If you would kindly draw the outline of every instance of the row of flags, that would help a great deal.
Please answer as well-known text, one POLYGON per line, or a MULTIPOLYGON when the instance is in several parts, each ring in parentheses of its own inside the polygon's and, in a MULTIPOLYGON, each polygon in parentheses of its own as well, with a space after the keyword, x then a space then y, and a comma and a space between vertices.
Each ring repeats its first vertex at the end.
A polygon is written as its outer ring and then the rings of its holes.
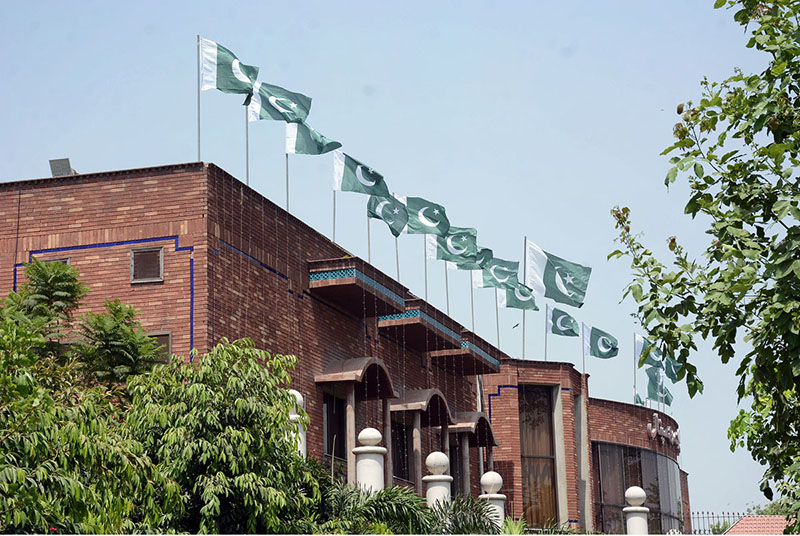
MULTIPOLYGON (((283 120, 286 124, 286 154, 320 155, 333 151, 334 190, 369 195, 366 205, 368 217, 383 221, 396 238, 401 234, 425 234, 426 258, 445 261, 447 269, 471 271, 473 288, 495 288, 498 307, 539 311, 535 297, 547 298, 557 303, 579 308, 584 304, 592 269, 545 251, 525 238, 523 275, 520 279, 520 262, 497 258, 491 249, 479 245, 476 228, 452 226, 443 205, 418 197, 404 197, 391 193, 383 175, 361 161, 340 150, 343 144, 324 136, 306 123, 311 108, 312 98, 277 86, 258 81, 259 68, 244 64, 228 49, 211 40, 200 38, 201 90, 216 89, 225 93, 244 94, 248 122, 263 120, 283 120)), ((565 310, 546 304, 546 333, 569 337, 583 336, 583 355, 606 359, 618 356, 618 340, 606 331, 579 322, 565 310)), ((635 334, 635 357, 646 365, 648 380, 647 398, 671 405, 672 396, 663 384, 662 374, 675 383, 681 365, 669 356, 662 356, 661 351, 645 338, 635 334)), ((644 403, 636 392, 635 403, 644 403)))

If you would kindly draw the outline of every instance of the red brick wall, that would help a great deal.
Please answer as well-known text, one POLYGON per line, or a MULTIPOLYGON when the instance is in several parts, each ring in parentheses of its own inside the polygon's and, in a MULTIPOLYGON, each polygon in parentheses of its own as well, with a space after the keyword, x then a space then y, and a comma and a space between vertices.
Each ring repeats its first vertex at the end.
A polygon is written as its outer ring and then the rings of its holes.
MULTIPOLYGON (((201 267, 205 265, 207 254, 205 235, 205 173, 203 164, 197 163, 146 169, 92 174, 0 184, 0 286, 4 293, 12 290, 14 283, 14 264, 27 262, 32 251, 41 259, 69 257, 71 264, 80 270, 81 278, 89 284, 89 293, 78 313, 101 310, 106 299, 116 298, 137 308, 143 327, 150 332, 169 331, 172 336, 172 351, 186 356, 190 348, 190 259, 194 264, 194 345, 204 350, 206 346, 206 321, 202 312, 207 306, 207 280, 201 267), (130 284, 130 251, 132 247, 164 246, 164 283, 130 284), (178 249, 190 247, 194 250, 177 251, 175 238, 134 244, 120 244, 128 241, 153 239, 161 237, 177 237, 178 249)), ((23 268, 17 268, 18 284, 23 281, 23 268)))
POLYGON ((492 426, 500 446, 494 450, 495 468, 503 477, 504 483, 503 493, 507 495, 507 514, 519 519, 523 511, 522 498, 522 483, 520 446, 518 385, 525 384, 555 386, 561 390, 567 493, 567 514, 569 520, 579 520, 578 493, 578 456, 575 438, 575 404, 582 391, 580 374, 568 363, 512 360, 503 360, 499 374, 484 376, 484 392, 488 400, 487 405, 490 409, 492 426))
POLYGON ((678 449, 667 442, 662 443, 660 438, 650 439, 647 434, 647 424, 652 422, 653 413, 658 413, 663 427, 670 426, 673 430, 677 429, 677 422, 667 414, 642 406, 613 401, 589 398, 589 433, 591 441, 599 441, 634 446, 657 451, 677 460, 678 449))
POLYGON ((688 484, 688 473, 680 469, 680 481, 682 501, 682 507, 684 527, 683 534, 692 534, 691 513, 688 484))

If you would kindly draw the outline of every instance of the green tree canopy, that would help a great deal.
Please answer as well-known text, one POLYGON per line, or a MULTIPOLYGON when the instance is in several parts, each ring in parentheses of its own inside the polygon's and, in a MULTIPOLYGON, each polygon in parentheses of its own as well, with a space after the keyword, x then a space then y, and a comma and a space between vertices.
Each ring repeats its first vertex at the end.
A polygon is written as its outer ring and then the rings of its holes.
POLYGON ((677 377, 686 380, 690 396, 703 390, 696 366, 689 361, 698 338, 709 339, 724 364, 735 358, 739 380, 738 393, 740 400, 750 396, 753 404, 734 419, 728 432, 733 446, 746 446, 756 460, 767 466, 761 487, 768 499, 776 482, 782 485, 793 501, 795 521, 800 500, 800 416, 800 250, 800 184, 797 173, 800 144, 800 5, 795 1, 716 0, 715 7, 727 6, 751 35, 747 46, 763 52, 768 69, 754 75, 737 70, 722 82, 702 80, 699 101, 677 106, 681 119, 674 127, 675 143, 664 151, 672 165, 665 178, 668 185, 681 178, 687 182, 691 192, 685 210, 711 236, 704 258, 694 260, 673 236, 667 243, 674 256, 667 264, 658 260, 631 229, 631 213, 626 207, 613 210, 623 249, 609 256, 630 255, 634 279, 625 291, 638 303, 638 318, 665 355, 674 355, 684 365, 677 377), (739 340, 751 345, 746 355, 735 355, 734 346, 739 340))

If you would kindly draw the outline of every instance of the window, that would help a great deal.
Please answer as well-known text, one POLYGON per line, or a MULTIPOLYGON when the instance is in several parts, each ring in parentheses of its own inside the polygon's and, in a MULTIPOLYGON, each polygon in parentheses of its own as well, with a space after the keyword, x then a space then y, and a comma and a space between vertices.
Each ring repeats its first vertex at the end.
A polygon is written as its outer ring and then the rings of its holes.
POLYGON ((163 247, 145 248, 131 250, 131 283, 163 282, 163 247))
POLYGON ((411 446, 412 439, 412 435, 408 425, 397 421, 392 421, 392 456, 393 476, 407 481, 411 481, 413 470, 413 456, 410 454, 413 450, 411 446))
POLYGON ((345 400, 326 393, 323 395, 323 418, 324 440, 324 453, 343 460, 346 458, 346 436, 345 400))
POLYGON ((43 259, 36 259, 39 260, 45 263, 62 263, 68 265, 70 265, 70 258, 68 257, 61 257, 63 258, 43 259))
POLYGON ((556 503, 555 460, 555 452, 553 434, 553 390, 550 386, 519 385, 520 450, 522 466, 523 496, 523 510, 526 521, 530 527, 541 528, 557 520, 556 503))
POLYGON ((159 348, 157 352, 157 361, 165 363, 169 363, 171 358, 171 338, 170 333, 156 333, 147 335, 153 339, 159 348))
POLYGON ((452 487, 452 495, 464 494, 463 484, 462 449, 461 445, 451 442, 450 447, 450 474, 454 479, 451 485, 452 487))

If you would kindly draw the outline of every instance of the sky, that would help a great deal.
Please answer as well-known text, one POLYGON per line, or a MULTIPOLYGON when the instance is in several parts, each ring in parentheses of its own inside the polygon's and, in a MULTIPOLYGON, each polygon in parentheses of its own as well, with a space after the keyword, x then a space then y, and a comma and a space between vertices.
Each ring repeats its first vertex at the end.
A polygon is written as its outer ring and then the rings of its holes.
MULTIPOLYGON (((683 215, 688 189, 679 181, 668 190, 662 181, 670 165, 660 152, 671 144, 676 104, 699 97, 702 77, 720 81, 737 67, 759 73, 766 59, 744 46, 748 37, 729 11, 712 9, 712 1, 638 2, 349 1, 129 2, 26 2, 0 1, 0 110, 0 181, 50 176, 48 159, 70 157, 73 168, 83 173, 197 161, 197 34, 221 43, 247 64, 260 67, 259 79, 313 97, 308 124, 344 145, 343 150, 383 174, 392 192, 426 198, 445 206, 452 225, 477 228, 479 243, 505 259, 522 261, 524 236, 558 256, 593 267, 584 308, 569 310, 579 320, 614 334, 620 341, 620 356, 610 360, 587 359, 591 396, 630 402, 633 395, 633 332, 642 332, 632 315, 636 305, 620 296, 631 277, 628 260, 605 260, 616 247, 612 207, 630 206, 634 228, 655 252, 666 258, 666 239, 673 235, 699 256, 707 243, 702 223, 683 215)), ((675 398, 670 412, 681 426, 681 465, 689 474, 691 506, 694 511, 737 511, 766 501, 757 489, 762 470, 745 451, 730 452, 726 427, 737 412, 735 360, 725 366, 702 341, 693 359, 705 384, 705 393, 690 400, 684 383, 669 387, 675 398)), ((205 90, 201 96, 201 157, 245 181, 245 120, 241 96, 205 90)), ((332 232, 332 156, 289 156, 290 211, 324 235, 332 232)), ((260 120, 249 125, 249 185, 281 206, 285 206, 284 123, 260 120)), ((352 254, 367 259, 366 196, 341 192, 337 197, 336 240, 352 254)), ((421 235, 400 236, 400 283, 424 297, 424 241, 421 235)), ((371 263, 395 277, 395 243, 386 226, 374 219, 371 228, 371 263)), ((449 272, 450 316, 471 328, 468 272, 449 272)), ((497 344, 494 294, 490 289, 475 289, 476 333, 497 344)), ((521 312, 499 310, 500 349, 512 356, 522 357, 521 312)), ((544 359, 544 299, 540 311, 526 313, 526 359, 544 359)), ((582 369, 580 340, 549 336, 547 359, 572 362, 582 369)), ((428 300, 441 311, 447 308, 443 263, 428 261, 428 300)), ((635 373, 640 394, 645 392, 646 377, 642 369, 635 373)))

